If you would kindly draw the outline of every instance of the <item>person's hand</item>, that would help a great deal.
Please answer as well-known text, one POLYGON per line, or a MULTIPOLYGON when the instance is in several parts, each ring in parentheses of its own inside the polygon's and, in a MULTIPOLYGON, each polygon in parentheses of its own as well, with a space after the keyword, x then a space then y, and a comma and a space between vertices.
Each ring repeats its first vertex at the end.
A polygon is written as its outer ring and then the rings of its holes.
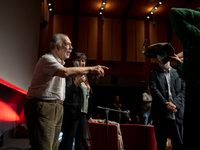
POLYGON ((177 112, 176 105, 171 102, 167 102, 164 104, 167 104, 166 108, 169 112, 174 113, 176 113, 177 112))
POLYGON ((104 66, 96 65, 98 66, 91 67, 91 72, 92 74, 96 74, 103 77, 105 73, 104 74, 104 70, 110 69, 108 67, 104 66))
POLYGON ((168 109, 167 107, 167 110, 171 113, 176 113, 177 111, 177 109, 168 109))
POLYGON ((77 88, 79 84, 87 80, 86 79, 86 78, 83 74, 82 76, 78 76, 75 80, 74 83, 77 88))
POLYGON ((92 122, 92 118, 91 117, 88 121, 88 123, 91 123, 92 122))
POLYGON ((181 63, 182 60, 177 56, 179 55, 174 54, 174 56, 169 56, 170 60, 170 64, 172 68, 176 69, 181 63))
POLYGON ((183 61, 183 51, 177 54, 177 56, 181 59, 179 60, 183 61))

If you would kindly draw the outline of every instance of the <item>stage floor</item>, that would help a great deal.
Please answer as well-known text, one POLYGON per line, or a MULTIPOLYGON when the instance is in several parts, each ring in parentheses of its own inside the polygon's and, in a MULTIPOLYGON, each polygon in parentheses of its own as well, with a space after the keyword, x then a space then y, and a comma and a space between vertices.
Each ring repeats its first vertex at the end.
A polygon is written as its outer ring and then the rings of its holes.
POLYGON ((29 150, 31 147, 29 143, 29 139, 19 139, 13 138, 9 138, 5 140, 3 144, 3 150, 5 149, 6 150, 29 150))
MULTIPOLYGON (((29 139, 20 139, 12 138, 8 138, 8 139, 4 141, 3 146, 3 150, 30 150, 31 148, 30 144, 29 143, 29 139)), ((170 150, 172 149, 171 145, 171 141, 169 138, 167 141, 166 150, 170 150)))

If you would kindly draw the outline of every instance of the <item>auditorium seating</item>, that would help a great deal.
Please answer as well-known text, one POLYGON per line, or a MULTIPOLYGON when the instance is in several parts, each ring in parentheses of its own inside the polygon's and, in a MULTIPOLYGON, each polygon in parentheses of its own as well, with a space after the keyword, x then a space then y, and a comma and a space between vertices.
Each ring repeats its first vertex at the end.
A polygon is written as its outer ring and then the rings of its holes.
MULTIPOLYGON (((154 127, 152 125, 132 124, 122 124, 120 125, 124 146, 124 150, 156 150, 157 148, 156 140, 154 131, 154 127)), ((104 123, 97 123, 93 121, 92 123, 88 123, 88 131, 89 137, 91 140, 92 146, 92 150, 105 150, 106 148, 106 124, 104 123)), ((118 137, 118 130, 116 125, 108 124, 108 150, 120 150, 119 142, 118 137)))
MULTIPOLYGON (((91 122, 93 123, 88 123, 88 133, 91 140, 92 146, 92 150, 106 150, 106 124, 104 123, 99 123, 91 122)), ((118 136, 118 130, 116 125, 108 124, 108 150, 120 150, 118 136)))
POLYGON ((156 145, 157 146, 155 137, 154 128, 152 125, 148 125, 134 124, 121 124, 121 129, 124 146, 124 150, 155 150, 157 149, 156 145))

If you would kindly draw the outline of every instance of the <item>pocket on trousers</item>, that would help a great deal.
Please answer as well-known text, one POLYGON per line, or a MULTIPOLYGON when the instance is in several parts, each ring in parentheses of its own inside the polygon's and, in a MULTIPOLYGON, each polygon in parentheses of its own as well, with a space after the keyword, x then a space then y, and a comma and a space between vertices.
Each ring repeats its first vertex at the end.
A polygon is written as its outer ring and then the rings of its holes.
POLYGON ((40 113, 41 113, 44 108, 45 103, 41 101, 42 102, 37 102, 37 112, 40 113))

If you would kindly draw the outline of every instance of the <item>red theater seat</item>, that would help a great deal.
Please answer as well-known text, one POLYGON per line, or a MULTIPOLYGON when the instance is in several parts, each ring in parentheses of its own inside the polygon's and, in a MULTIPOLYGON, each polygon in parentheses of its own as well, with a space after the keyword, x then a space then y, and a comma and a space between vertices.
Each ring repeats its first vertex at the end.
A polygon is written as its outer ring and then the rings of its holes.
MULTIPOLYGON (((92 146, 92 150, 106 150, 106 124, 104 123, 99 123, 91 122, 93 123, 88 123, 89 136, 91 140, 92 146)), ((116 125, 108 124, 108 150, 120 150, 118 136, 118 130, 116 125)))
POLYGON ((154 130, 154 126, 150 125, 132 124, 121 124, 121 129, 124 146, 124 150, 155 150, 157 149, 156 145, 157 147, 155 136, 154 130))

